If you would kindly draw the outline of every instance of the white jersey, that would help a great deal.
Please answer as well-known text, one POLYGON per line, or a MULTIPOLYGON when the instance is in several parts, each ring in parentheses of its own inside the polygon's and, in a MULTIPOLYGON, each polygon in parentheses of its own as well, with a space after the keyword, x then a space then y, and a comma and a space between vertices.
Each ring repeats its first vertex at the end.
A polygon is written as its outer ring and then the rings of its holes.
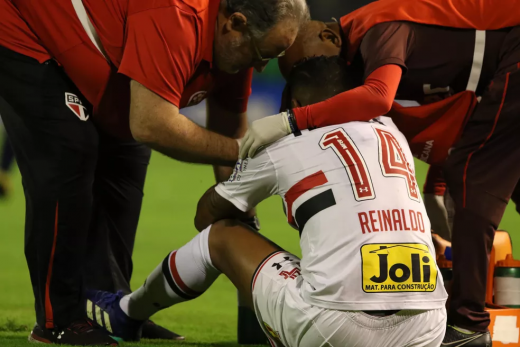
POLYGON ((276 194, 282 197, 289 224, 299 229, 301 237, 300 243, 302 251, 301 272, 304 282, 301 289, 304 301, 316 306, 339 310, 377 310, 436 309, 444 306, 447 296, 435 260, 429 222, 415 178, 413 158, 405 138, 388 117, 380 117, 370 122, 354 122, 302 132, 301 136, 290 135, 269 146, 255 157, 239 161, 230 180, 216 186, 216 192, 243 211, 247 211, 269 196, 276 194))

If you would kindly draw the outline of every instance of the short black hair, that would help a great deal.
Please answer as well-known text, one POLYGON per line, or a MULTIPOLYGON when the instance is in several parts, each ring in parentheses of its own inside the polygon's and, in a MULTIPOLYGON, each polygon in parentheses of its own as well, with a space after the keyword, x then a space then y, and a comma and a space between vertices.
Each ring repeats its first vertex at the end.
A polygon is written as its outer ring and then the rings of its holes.
POLYGON ((353 77, 346 61, 339 56, 319 56, 317 57, 307 58, 296 64, 287 79, 287 85, 286 87, 289 91, 290 97, 298 100, 304 106, 323 101, 338 94, 356 87, 353 77))

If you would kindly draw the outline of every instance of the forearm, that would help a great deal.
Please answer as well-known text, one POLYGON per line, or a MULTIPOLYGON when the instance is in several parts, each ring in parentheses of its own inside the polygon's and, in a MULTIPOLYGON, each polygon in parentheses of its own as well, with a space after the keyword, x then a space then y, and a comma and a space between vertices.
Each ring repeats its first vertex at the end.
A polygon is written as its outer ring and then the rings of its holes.
POLYGON ((179 115, 175 121, 165 119, 164 122, 157 123, 156 127, 151 129, 153 136, 148 137, 150 141, 144 141, 149 147, 177 160, 194 163, 227 165, 230 166, 235 164, 238 156, 238 145, 236 141, 226 137, 207 130, 199 126, 192 122, 183 115, 179 115))
POLYGON ((195 218, 195 226, 198 231, 202 231, 210 225, 220 220, 230 218, 235 218, 239 219, 244 216, 244 212, 240 211, 232 204, 228 201, 222 198, 215 190, 215 185, 205 192, 199 201, 197 206, 197 210, 195 218))
POLYGON ((299 129, 303 129, 333 125, 344 123, 350 121, 366 121, 385 114, 390 110, 393 101, 398 87, 402 72, 400 67, 395 65, 385 65, 372 73, 366 80, 364 85, 342 93, 322 102, 309 106, 293 109, 299 129))
MULTIPOLYGON (((207 129, 230 138, 239 139, 244 136, 247 129, 247 113, 245 112, 240 113, 224 110, 213 97, 207 99, 206 109, 207 115, 207 129)), ((216 165, 214 168, 214 172, 217 183, 228 180, 233 171, 233 166, 220 166, 216 165)))
POLYGON ((178 112, 178 108, 158 96, 136 82, 132 81, 132 92, 130 116, 130 126, 135 139, 164 154, 178 160, 195 163, 234 166, 238 157, 238 145, 237 141, 205 129, 197 125, 178 112))

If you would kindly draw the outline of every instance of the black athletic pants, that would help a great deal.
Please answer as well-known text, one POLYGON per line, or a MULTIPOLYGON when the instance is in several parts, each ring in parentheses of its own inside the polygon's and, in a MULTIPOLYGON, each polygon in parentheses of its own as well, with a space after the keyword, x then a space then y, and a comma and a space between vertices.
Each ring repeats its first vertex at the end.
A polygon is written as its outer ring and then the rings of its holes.
POLYGON ((97 130, 91 119, 85 120, 91 108, 61 68, 53 60, 41 64, 30 58, 0 47, 0 94, 16 113, 1 113, 21 171, 26 200, 25 251, 34 293, 37 324, 49 328, 66 326, 76 319, 85 317, 83 293, 85 288, 129 291, 129 282, 132 271, 131 255, 141 207, 145 177, 150 155, 148 148, 135 142, 123 142, 113 139, 97 130), (78 105, 79 99, 85 108, 83 114, 78 105))
MULTIPOLYGON (((14 155, 13 149, 6 134, 3 134, 4 136, 2 143, 0 145, 0 171, 10 172, 13 166, 15 160, 14 155)), ((3 108, 2 104, 6 105, 5 101, 0 98, 0 109, 3 108)), ((0 117, 1 119, 1 112, 0 117)))
POLYGON ((462 328, 483 332, 487 331, 490 322, 489 313, 484 309, 489 258, 493 243, 495 231, 500 223, 508 202, 513 195, 515 203, 519 202, 514 192, 520 177, 520 64, 506 65, 501 63, 495 76, 489 85, 465 128, 461 138, 452 151, 444 167, 444 173, 450 194, 453 200, 455 210, 452 234, 453 266, 453 276, 448 315, 449 322, 462 328))

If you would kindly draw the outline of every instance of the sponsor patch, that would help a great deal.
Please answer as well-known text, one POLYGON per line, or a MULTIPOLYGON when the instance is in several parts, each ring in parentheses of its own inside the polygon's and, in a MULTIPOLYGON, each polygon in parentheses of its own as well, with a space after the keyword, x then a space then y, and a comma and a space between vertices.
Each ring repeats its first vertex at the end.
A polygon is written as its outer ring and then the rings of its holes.
POLYGON ((82 121, 86 121, 89 119, 89 115, 87 114, 87 110, 85 106, 83 106, 82 102, 79 97, 74 94, 66 92, 65 95, 65 102, 68 108, 82 121))
POLYGON ((417 243, 404 243, 400 244, 366 244, 361 247, 362 265, 362 289, 368 293, 416 292, 433 292, 437 284, 437 270, 435 259, 430 252, 426 245, 417 243))

